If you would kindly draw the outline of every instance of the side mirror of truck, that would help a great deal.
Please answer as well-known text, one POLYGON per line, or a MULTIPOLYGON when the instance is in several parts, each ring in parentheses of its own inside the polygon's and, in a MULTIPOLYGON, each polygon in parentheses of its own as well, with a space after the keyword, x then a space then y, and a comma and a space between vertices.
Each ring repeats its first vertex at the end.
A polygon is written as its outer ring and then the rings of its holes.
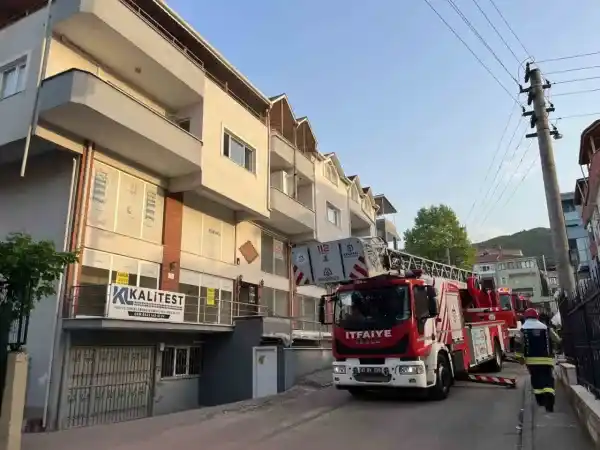
POLYGON ((437 299, 437 293, 434 286, 427 285, 426 289, 428 302, 428 307, 429 317, 437 317, 439 314, 437 299))

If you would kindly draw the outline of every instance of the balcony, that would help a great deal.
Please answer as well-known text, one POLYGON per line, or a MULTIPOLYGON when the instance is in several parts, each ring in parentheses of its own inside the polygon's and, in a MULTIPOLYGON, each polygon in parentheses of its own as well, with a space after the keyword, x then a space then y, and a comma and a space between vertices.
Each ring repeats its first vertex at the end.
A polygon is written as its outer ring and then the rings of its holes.
POLYGON ((384 218, 380 218, 376 220, 377 235, 389 243, 392 243, 400 241, 400 235, 399 235, 395 225, 389 220, 384 218))
POLYGON ((68 39, 96 60, 109 67, 126 80, 137 86, 164 105, 176 110, 201 101, 203 96, 205 75, 201 62, 193 58, 184 46, 139 9, 134 2, 123 0, 62 0, 54 3, 52 14, 53 18, 53 31, 68 39))
POLYGON ((314 232, 315 228, 315 212, 311 209, 283 192, 276 188, 271 187, 271 214, 269 222, 273 227, 289 235, 293 235, 314 232))
POLYGON ((355 200, 351 198, 349 202, 350 217, 351 227, 351 231, 353 235, 361 235, 369 236, 371 228, 373 223, 368 216, 364 211, 360 202, 355 200))
POLYGON ((162 304, 157 307, 155 302, 148 307, 141 307, 134 305, 122 307, 119 296, 110 295, 115 285, 88 285, 73 287, 65 300, 64 327, 68 329, 83 329, 94 328, 117 329, 169 329, 183 331, 231 331, 235 317, 266 314, 263 306, 223 300, 218 298, 209 299, 205 297, 188 296, 178 293, 172 293, 156 290, 131 287, 139 292, 144 291, 152 295, 159 293, 183 297, 183 306, 177 313, 169 314, 169 309, 161 310, 162 304))
POLYGON ((564 214, 565 226, 569 227, 570 226, 582 226, 582 219, 579 211, 571 211, 569 212, 565 212, 564 214))
POLYGON ((40 119, 73 134, 93 141, 102 147, 110 150, 125 158, 166 177, 180 176, 200 171, 201 165, 202 141, 185 131, 165 117, 118 88, 88 72, 71 70, 49 78, 44 81, 40 97, 40 119))
POLYGON ((314 183, 315 178, 314 171, 314 163, 304 154, 297 149, 278 133, 273 130, 271 140, 271 170, 274 171, 282 170, 289 171, 295 168, 298 174, 314 183))

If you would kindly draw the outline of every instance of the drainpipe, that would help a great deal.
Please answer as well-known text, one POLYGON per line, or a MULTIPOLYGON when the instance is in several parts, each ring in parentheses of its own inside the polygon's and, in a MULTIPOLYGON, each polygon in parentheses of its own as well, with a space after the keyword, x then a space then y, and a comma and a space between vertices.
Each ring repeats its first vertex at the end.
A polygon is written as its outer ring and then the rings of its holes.
MULTIPOLYGON (((62 319, 63 303, 61 300, 63 294, 67 289, 67 277, 61 274, 58 285, 56 295, 56 303, 54 321, 52 326, 53 330, 52 334, 53 338, 53 342, 50 350, 44 401, 44 407, 42 421, 42 429, 46 429, 49 404, 50 394, 50 389, 52 381, 54 356, 60 344, 60 340, 62 332, 62 327, 58 326, 62 319)), ((70 236, 73 230, 74 218, 75 213, 74 196, 78 187, 76 182, 77 178, 77 174, 81 165, 81 158, 73 158, 72 169, 71 185, 68 203, 68 215, 65 222, 65 230, 63 244, 63 252, 69 251, 70 236)))
POLYGON ((268 152, 267 159, 267 169, 266 167, 267 175, 267 209, 270 213, 271 209, 271 194, 270 190, 271 186, 270 175, 271 175, 270 171, 271 163, 271 138, 270 115, 270 107, 266 111, 267 131, 268 139, 267 148, 268 152))
POLYGON ((39 101, 43 78, 46 72, 51 42, 51 21, 52 17, 51 12, 52 0, 48 0, 46 10, 46 20, 44 26, 44 35, 41 47, 42 47, 40 65, 37 73, 36 84, 36 89, 32 113, 26 137, 21 167, 20 176, 24 178, 32 138, 35 133, 37 127, 39 116, 39 101))

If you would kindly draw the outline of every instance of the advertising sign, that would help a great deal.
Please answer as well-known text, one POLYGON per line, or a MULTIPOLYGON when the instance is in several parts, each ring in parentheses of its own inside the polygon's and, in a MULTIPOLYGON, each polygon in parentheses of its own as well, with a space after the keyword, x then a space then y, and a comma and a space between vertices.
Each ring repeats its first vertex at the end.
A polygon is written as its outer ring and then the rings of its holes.
POLYGON ((180 293, 115 284, 108 285, 106 309, 106 317, 112 319, 147 321, 179 323, 183 323, 184 311, 185 295, 180 293))

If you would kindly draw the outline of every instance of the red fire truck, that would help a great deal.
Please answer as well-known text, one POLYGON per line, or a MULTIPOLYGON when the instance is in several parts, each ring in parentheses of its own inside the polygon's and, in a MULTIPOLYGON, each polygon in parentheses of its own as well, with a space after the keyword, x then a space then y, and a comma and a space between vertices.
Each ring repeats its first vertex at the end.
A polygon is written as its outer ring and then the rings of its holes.
POLYGON ((491 372, 500 372, 508 342, 507 324, 495 316, 501 309, 482 302, 484 295, 477 285, 476 278, 471 272, 389 249, 380 238, 348 238, 336 241, 296 246, 292 252, 296 285, 314 284, 327 287, 330 294, 321 297, 319 313, 321 323, 332 324, 333 380, 336 388, 347 390, 353 395, 384 388, 417 388, 427 390, 432 398, 445 399, 455 379, 474 377, 468 374, 475 368, 484 367, 491 372))

